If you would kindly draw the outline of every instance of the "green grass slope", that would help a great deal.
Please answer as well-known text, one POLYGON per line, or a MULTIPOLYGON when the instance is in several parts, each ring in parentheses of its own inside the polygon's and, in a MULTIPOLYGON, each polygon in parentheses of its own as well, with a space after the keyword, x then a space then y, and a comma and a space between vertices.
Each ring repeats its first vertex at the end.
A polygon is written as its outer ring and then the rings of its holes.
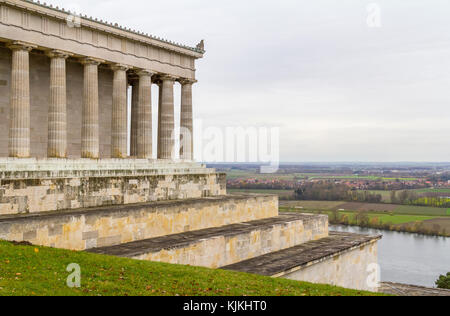
POLYGON ((117 295, 144 296, 173 296, 177 295, 208 296, 276 296, 280 295, 289 296, 342 296, 377 295, 372 293, 351 290, 325 285, 318 285, 281 279, 276 279, 254 275, 202 268, 149 262, 56 249, 40 247, 17 245, 11 243, 0 241, 0 295, 6 296, 13 295, 64 295, 113 296, 117 295), (77 263, 81 269, 81 288, 69 288, 65 283, 70 273, 65 270, 70 263, 77 263))

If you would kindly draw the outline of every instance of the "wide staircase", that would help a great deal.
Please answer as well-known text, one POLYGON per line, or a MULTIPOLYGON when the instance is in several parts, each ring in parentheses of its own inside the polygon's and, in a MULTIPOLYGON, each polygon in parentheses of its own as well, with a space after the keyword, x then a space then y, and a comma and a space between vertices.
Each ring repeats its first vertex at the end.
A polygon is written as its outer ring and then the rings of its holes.
MULTIPOLYGON (((379 237, 348 234, 329 234, 327 216, 295 213, 278 213, 278 197, 269 195, 226 195, 192 199, 120 205, 52 212, 4 215, 0 216, 0 239, 15 241, 23 241, 38 245, 76 250, 136 259, 214 268, 222 268, 277 277, 282 277, 327 283, 322 279, 320 270, 311 273, 318 279, 312 280, 308 273, 296 277, 297 272, 313 265, 318 266, 329 259, 339 266, 333 269, 338 272, 344 265, 339 263, 337 258, 355 249, 361 249, 374 243, 379 237)), ((354 288, 363 288, 363 285, 358 285, 354 288)))

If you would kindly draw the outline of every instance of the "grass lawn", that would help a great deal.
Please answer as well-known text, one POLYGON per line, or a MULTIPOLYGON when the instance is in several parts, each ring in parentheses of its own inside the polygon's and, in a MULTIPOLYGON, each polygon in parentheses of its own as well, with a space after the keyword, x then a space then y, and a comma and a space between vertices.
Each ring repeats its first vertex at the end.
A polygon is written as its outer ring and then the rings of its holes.
MULTIPOLYGON (((430 220, 436 219, 439 217, 433 216, 407 215, 392 215, 380 213, 372 213, 368 212, 367 214, 370 219, 377 218, 384 223, 389 223, 394 225, 408 223, 414 223, 414 222, 430 220)), ((356 217, 357 213, 350 211, 340 211, 338 215, 347 215, 351 223, 356 223, 356 217)), ((293 209, 281 207, 279 211, 294 211, 298 212, 298 209, 293 209)), ((332 211, 322 211, 326 214, 330 216, 332 215, 332 211)), ((307 212, 315 213, 318 211, 314 211, 304 210, 307 212)))
POLYGON ((226 271, 142 261, 48 248, 29 246, 19 246, 6 242, 0 241, 0 295, 64 295, 113 296, 117 295, 160 296, 190 295, 199 296, 260 296, 275 296, 279 295, 290 296, 345 296, 376 295, 378 294, 351 290, 325 285, 318 285, 294 281, 226 271), (65 270, 70 263, 77 263, 81 268, 81 288, 69 288, 66 284, 66 280, 70 273, 65 270))
POLYGON ((423 215, 444 216, 450 215, 450 209, 442 208, 431 207, 415 206, 402 205, 398 205, 395 209, 394 213, 401 214, 423 215))
MULTIPOLYGON (((417 222, 428 220, 436 219, 438 217, 429 216, 407 215, 392 215, 372 213, 368 213, 369 219, 378 218, 381 222, 385 223, 389 223, 394 225, 417 222)), ((355 222, 356 213, 352 212, 344 212, 340 214, 344 214, 349 215, 350 221, 355 222)))

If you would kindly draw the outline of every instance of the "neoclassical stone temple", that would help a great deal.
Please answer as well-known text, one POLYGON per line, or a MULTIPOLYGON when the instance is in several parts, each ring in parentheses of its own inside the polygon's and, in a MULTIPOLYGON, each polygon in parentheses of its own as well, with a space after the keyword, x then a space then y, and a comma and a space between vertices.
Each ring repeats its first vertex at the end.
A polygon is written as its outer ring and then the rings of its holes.
POLYGON ((67 11, 31 1, 13 0, 0 0, 0 158, 0 191, 0 239, 139 259, 226 269, 321 283, 329 283, 352 288, 374 290, 367 281, 371 275, 368 266, 377 262, 377 242, 381 236, 366 236, 328 232, 327 216, 290 213, 278 214, 278 196, 264 195, 227 195, 225 175, 193 161, 193 114, 192 87, 195 82, 195 61, 204 55, 203 41, 194 48, 174 43, 87 16, 78 17, 67 11), (181 122, 174 122, 174 84, 181 84, 181 122), (158 85, 158 98, 152 97, 152 85, 158 85), (181 135, 175 135, 175 124, 180 126, 181 135), (156 146, 151 143, 155 132, 158 140, 156 146), (152 117, 157 115, 158 124, 154 127, 152 117), (175 139, 179 139, 180 149, 175 149, 175 139), (151 106, 156 98, 159 104, 151 106))
POLYGON ((0 83, 2 116, 0 122, 4 135, 0 139, 0 155, 21 158, 35 157, 62 158, 128 158, 128 87, 132 86, 131 117, 131 156, 142 159, 153 159, 152 144, 152 132, 158 130, 157 159, 171 160, 175 159, 174 106, 174 84, 182 85, 181 106, 181 129, 183 133, 181 160, 192 160, 192 86, 195 81, 195 60, 202 57, 204 52, 201 47, 191 48, 165 41, 92 19, 80 18, 80 24, 70 25, 70 14, 34 3, 22 1, 1 1, 1 34, 0 59, 2 79, 0 83), (159 86, 158 127, 152 126, 152 105, 151 88, 153 84, 159 86))

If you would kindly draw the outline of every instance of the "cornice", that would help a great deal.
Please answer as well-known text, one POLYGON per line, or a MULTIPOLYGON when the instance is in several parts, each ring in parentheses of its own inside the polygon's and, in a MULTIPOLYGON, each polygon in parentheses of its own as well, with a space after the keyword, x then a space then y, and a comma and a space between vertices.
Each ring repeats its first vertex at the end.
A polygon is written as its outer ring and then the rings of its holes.
MULTIPOLYGON (((112 23, 81 14, 78 16, 82 26, 107 33, 112 33, 117 36, 139 42, 176 52, 197 58, 202 58, 205 50, 198 48, 191 47, 177 43, 141 32, 133 30, 129 28, 123 27, 116 23, 112 23)), ((11 6, 16 7, 58 19, 66 20, 71 14, 71 12, 64 9, 36 1, 28 0, 0 0, 0 4, 4 3, 11 6)))

